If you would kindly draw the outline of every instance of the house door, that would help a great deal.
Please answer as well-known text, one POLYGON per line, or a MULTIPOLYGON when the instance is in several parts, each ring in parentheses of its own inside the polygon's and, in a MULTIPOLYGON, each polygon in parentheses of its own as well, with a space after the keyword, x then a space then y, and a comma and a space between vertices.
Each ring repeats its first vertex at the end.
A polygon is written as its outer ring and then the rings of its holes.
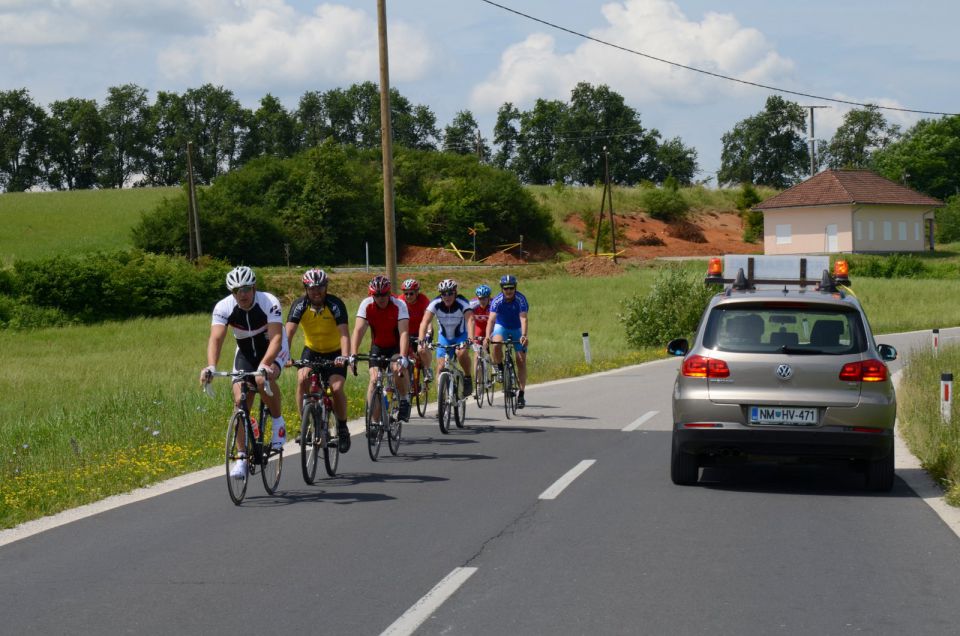
POLYGON ((825 231, 826 237, 826 252, 830 253, 834 253, 839 251, 837 232, 838 228, 837 224, 828 224, 825 231))

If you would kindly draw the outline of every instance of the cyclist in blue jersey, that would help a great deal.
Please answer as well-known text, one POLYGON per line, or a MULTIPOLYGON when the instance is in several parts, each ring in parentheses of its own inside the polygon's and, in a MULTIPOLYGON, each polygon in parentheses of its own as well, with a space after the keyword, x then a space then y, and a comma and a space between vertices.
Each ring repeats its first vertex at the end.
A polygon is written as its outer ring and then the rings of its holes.
MULTIPOLYGON (((517 408, 525 408, 524 391, 527 377, 526 364, 528 336, 528 302, 524 295, 517 291, 517 277, 508 274, 501 277, 500 281, 501 293, 491 301, 486 331, 487 341, 502 342, 509 337, 515 344, 517 371, 519 383, 519 390, 517 398, 517 408)), ((498 369, 498 378, 502 382, 503 366, 503 354, 502 347, 491 347, 492 357, 498 369)))

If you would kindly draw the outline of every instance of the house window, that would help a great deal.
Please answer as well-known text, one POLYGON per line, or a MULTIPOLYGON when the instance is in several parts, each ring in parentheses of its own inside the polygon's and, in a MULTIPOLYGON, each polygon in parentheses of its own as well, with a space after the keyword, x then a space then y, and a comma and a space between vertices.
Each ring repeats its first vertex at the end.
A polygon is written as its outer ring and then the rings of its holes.
POLYGON ((892 221, 883 221, 883 241, 892 241, 892 221))
POLYGON ((869 221, 868 226, 868 239, 872 242, 875 238, 875 228, 874 221, 869 221))
POLYGON ((791 226, 790 224, 779 224, 775 226, 776 238, 776 245, 790 244, 792 243, 791 226))
POLYGON ((903 221, 898 223, 898 239, 901 241, 907 241, 907 223, 903 221))
POLYGON ((863 240, 862 239, 862 222, 858 220, 856 222, 855 237, 857 241, 863 240))
POLYGON ((915 241, 920 241, 921 239, 921 227, 919 222, 915 222, 914 225, 915 233, 914 231, 915 237, 915 241))

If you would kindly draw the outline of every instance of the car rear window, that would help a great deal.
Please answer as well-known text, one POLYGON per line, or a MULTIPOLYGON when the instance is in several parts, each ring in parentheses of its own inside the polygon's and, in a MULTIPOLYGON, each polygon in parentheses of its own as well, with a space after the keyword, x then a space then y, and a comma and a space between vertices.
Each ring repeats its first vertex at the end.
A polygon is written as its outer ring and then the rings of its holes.
POLYGON ((866 351, 866 339, 860 315, 855 309, 822 305, 806 305, 802 303, 720 305, 714 308, 709 316, 703 341, 704 347, 731 352, 782 353, 844 355, 866 351))

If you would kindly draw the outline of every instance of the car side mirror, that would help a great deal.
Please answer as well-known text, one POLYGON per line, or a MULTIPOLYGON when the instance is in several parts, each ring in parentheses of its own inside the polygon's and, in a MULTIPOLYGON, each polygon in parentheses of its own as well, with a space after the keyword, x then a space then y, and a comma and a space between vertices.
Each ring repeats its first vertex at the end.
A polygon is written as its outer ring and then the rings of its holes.
POLYGON ((689 350, 689 343, 687 339, 683 338, 678 338, 670 341, 667 346, 667 351, 669 355, 676 356, 685 356, 689 350))
POLYGON ((878 351, 883 361, 891 361, 897 359, 897 350, 893 346, 884 344, 880 344, 876 346, 878 351))

